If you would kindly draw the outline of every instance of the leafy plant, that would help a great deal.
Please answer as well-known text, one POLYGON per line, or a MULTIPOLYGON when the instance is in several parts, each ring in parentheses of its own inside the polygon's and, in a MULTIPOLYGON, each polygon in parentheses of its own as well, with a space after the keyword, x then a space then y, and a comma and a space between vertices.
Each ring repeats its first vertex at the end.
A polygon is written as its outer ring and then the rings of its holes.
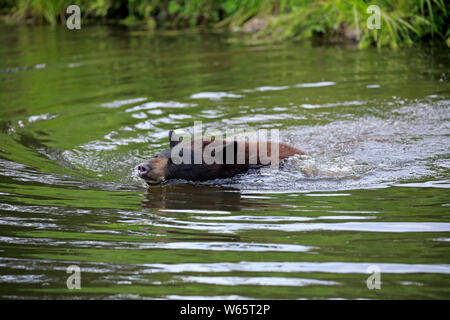
POLYGON ((237 29, 253 18, 257 17, 268 21, 263 28, 254 37, 275 41, 318 38, 339 41, 351 38, 357 42, 361 48, 373 45, 380 47, 387 46, 394 48, 401 46, 410 46, 417 42, 438 40, 444 43, 450 44, 450 33, 448 27, 450 1, 437 0, 273 0, 116 0, 19 0, 14 4, 7 0, 3 9, 9 12, 20 20, 32 20, 36 22, 45 22, 55 25, 59 22, 64 23, 65 8, 71 4, 80 5, 83 16, 98 19, 115 19, 130 24, 140 24, 149 28, 184 28, 203 26, 237 29), (381 28, 372 30, 367 29, 366 22, 370 14, 366 12, 368 5, 377 5, 381 11, 381 28))

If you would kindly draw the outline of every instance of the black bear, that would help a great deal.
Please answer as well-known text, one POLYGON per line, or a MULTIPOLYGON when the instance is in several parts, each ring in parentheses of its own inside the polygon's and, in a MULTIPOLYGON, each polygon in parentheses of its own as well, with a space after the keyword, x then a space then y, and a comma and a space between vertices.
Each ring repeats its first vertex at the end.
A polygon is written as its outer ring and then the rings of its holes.
POLYGON ((143 163, 138 166, 138 171, 139 177, 143 179, 150 185, 158 184, 171 179, 182 179, 192 181, 202 181, 225 178, 229 178, 239 174, 247 172, 250 168, 257 168, 263 166, 273 165, 284 159, 297 154, 302 155, 303 152, 293 147, 280 143, 275 143, 266 141, 262 142, 233 141, 204 139, 200 140, 184 141, 171 130, 169 134, 170 147, 156 155, 154 158, 143 163))

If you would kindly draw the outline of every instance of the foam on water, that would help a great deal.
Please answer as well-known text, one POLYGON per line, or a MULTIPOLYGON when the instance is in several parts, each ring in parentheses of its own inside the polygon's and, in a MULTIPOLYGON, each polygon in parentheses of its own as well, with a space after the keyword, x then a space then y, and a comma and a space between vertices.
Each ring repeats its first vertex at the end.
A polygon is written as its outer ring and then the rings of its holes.
MULTIPOLYGON (((202 182, 203 184, 226 185, 245 190, 270 190, 274 191, 293 190, 300 192, 311 191, 331 191, 361 188, 377 188, 400 183, 412 179, 420 179, 429 175, 439 176, 439 172, 448 167, 448 161, 441 158, 448 155, 450 142, 450 128, 448 120, 450 109, 448 100, 420 101, 399 101, 394 99, 394 104, 400 106, 381 113, 343 119, 312 126, 299 126, 281 131, 281 141, 308 152, 303 156, 295 156, 286 160, 278 171, 264 170, 255 170, 235 178, 202 182)), ((104 140, 96 140, 72 150, 62 152, 66 160, 86 169, 102 173, 115 172, 125 176, 122 181, 140 181, 136 176, 134 166, 142 160, 153 157, 154 152, 140 154, 138 147, 136 153, 120 155, 120 146, 151 144, 157 134, 161 138, 164 148, 167 131, 160 127, 159 123, 174 124, 187 118, 181 113, 169 117, 155 115, 150 119, 130 127, 123 128, 106 135, 104 140)), ((124 110, 127 112, 160 107, 180 108, 191 105, 178 102, 161 103, 157 102, 151 102, 124 110)), ((278 121, 289 120, 288 112, 283 114, 251 116, 253 122, 278 121)), ((249 116, 242 116, 228 120, 223 120, 228 126, 251 121, 249 116)), ((373 102, 352 101, 345 103, 334 103, 327 106, 365 106, 373 102)), ((446 188, 448 184, 440 182, 426 186, 446 188)), ((210 123, 206 125, 214 129, 214 123, 210 123)))
POLYGON ((223 98, 240 98, 245 97, 242 95, 224 92, 201 92, 199 93, 194 94, 189 98, 194 99, 202 99, 219 100, 223 98))
MULTIPOLYGON (((228 118, 224 115, 227 110, 219 105, 216 110, 200 110, 208 121, 203 128, 253 130, 261 128, 273 128, 282 125, 285 129, 281 130, 281 141, 307 152, 302 156, 295 156, 285 160, 279 170, 254 170, 234 178, 202 182, 209 185, 224 185, 244 190, 276 191, 293 190, 298 192, 317 191, 332 191, 365 188, 379 188, 391 185, 409 185, 402 182, 432 176, 437 177, 450 167, 448 159, 450 140, 450 101, 437 95, 418 100, 404 100, 394 97, 389 101, 376 102, 355 100, 318 105, 290 103, 284 107, 279 106, 249 110, 247 106, 242 106, 243 114, 228 118), (369 111, 360 116, 338 113, 338 119, 329 119, 329 114, 320 110, 327 107, 342 108, 363 108, 369 111), (312 117, 322 120, 315 125, 301 125, 302 120, 312 117), (387 108, 376 110, 372 109, 374 104, 384 104, 387 108), (296 121, 300 125, 286 126, 290 121, 296 121)), ((128 183, 143 183, 136 175, 135 166, 143 160, 152 158, 157 151, 167 147, 167 127, 182 127, 188 125, 185 129, 191 129, 193 116, 182 112, 184 108, 198 107, 197 104, 174 101, 159 102, 153 101, 135 105, 148 99, 140 98, 113 101, 101 105, 108 108, 117 108, 135 125, 125 125, 104 135, 103 139, 96 139, 70 150, 42 148, 38 151, 62 164, 96 173, 100 176, 128 183), (136 146, 132 152, 123 153, 120 149, 129 150, 132 145, 136 146)), ((25 130, 30 123, 52 120, 59 115, 43 114, 28 117, 28 121, 19 121, 7 130, 14 134, 17 129, 25 130)), ((239 97, 233 94, 224 92, 205 92, 191 95, 191 98, 204 98, 219 99, 223 97, 239 97)), ((337 84, 331 81, 298 85, 294 87, 324 87, 337 84)), ((449 184, 437 179, 438 183, 428 183, 426 187, 448 188, 449 184)), ((281 86, 265 86, 254 90, 258 91, 286 89, 281 86)))

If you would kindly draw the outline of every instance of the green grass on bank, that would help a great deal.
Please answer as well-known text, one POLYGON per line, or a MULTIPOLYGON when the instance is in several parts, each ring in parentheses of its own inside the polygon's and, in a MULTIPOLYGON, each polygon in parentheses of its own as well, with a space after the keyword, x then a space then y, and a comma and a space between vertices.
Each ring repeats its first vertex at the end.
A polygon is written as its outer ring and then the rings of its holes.
POLYGON ((277 41, 299 39, 319 39, 329 42, 356 41, 361 48, 374 45, 379 47, 386 46, 394 47, 409 46, 421 42, 435 42, 450 45, 449 17, 450 1, 439 0, 273 0, 118 0, 2 0, 0 4, 0 13, 5 21, 12 23, 48 23, 53 25, 64 24, 67 15, 65 11, 68 5, 75 4, 80 6, 82 14, 82 21, 110 20, 149 29, 160 28, 180 29, 193 27, 224 28, 236 31, 252 31, 254 39, 277 41), (367 11, 368 5, 378 5, 381 11, 380 29, 369 30, 366 23, 370 15, 367 11))

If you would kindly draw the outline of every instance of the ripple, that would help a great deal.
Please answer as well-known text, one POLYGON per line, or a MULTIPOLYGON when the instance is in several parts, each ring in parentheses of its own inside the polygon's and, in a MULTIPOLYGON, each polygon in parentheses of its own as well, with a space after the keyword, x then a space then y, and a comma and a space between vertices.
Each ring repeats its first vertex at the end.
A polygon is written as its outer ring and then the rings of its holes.
POLYGON ((275 277, 210 277, 202 276, 204 277, 194 276, 179 276, 174 279, 186 282, 190 282, 206 284, 210 284, 228 286, 256 285, 261 286, 291 286, 300 287, 312 285, 339 285, 339 282, 310 279, 297 278, 275 277))
POLYGON ((236 263, 191 263, 169 264, 145 264, 145 267, 150 268, 145 272, 150 273, 183 273, 188 272, 207 273, 230 272, 315 272, 347 274, 364 274, 371 273, 367 270, 373 266, 379 267, 381 273, 390 274, 430 273, 433 274, 450 274, 450 265, 446 264, 413 264, 391 263, 379 263, 373 262, 369 263, 351 262, 256 262, 244 261, 236 263))
POLYGON ((147 114, 143 112, 138 112, 140 113, 135 113, 131 115, 134 118, 139 119, 143 119, 147 118, 147 114))
POLYGON ((257 91, 261 92, 270 91, 277 91, 286 90, 292 88, 306 88, 321 87, 332 86, 336 84, 335 82, 327 81, 321 81, 323 82, 309 83, 297 84, 293 86, 263 86, 252 89, 242 90, 245 92, 252 92, 257 91))
POLYGON ((235 251, 258 252, 305 252, 309 251, 315 247, 312 247, 299 245, 281 244, 259 243, 230 242, 229 242, 173 242, 169 243, 153 243, 141 244, 139 248, 148 249, 152 248, 159 249, 198 250, 227 251, 235 251))
POLYGON ((430 181, 415 183, 408 183, 392 184, 393 186, 404 187, 423 188, 450 188, 450 180, 442 180, 438 181, 430 181))
POLYGON ((347 231, 370 232, 396 233, 415 232, 450 232, 450 223, 430 222, 354 222, 332 223, 302 223, 280 224, 265 224, 243 223, 203 223, 189 222, 177 220, 171 224, 157 223, 150 223, 161 227, 174 228, 188 228, 194 230, 202 230, 211 232, 228 233, 232 233, 245 230, 272 230, 288 232, 306 232, 322 230, 323 231, 347 231))
POLYGON ((1 70, 0 69, 0 74, 3 73, 14 73, 22 71, 37 69, 42 69, 46 67, 46 64, 37 64, 32 66, 18 67, 8 68, 1 70))
POLYGON ((159 209, 160 212, 167 212, 182 213, 186 213, 205 214, 228 214, 232 213, 230 211, 212 210, 207 210, 187 209, 159 209))
MULTIPOLYGON (((450 274, 450 264, 418 264, 396 263, 382 263, 374 261, 370 262, 282 262, 252 261, 230 262, 200 263, 168 263, 132 264, 114 264, 98 262, 87 262, 83 262, 82 272, 86 272, 106 274, 112 275, 120 271, 133 271, 133 275, 140 275, 156 273, 216 273, 239 272, 290 273, 304 272, 305 273, 318 272, 336 274, 371 274, 374 266, 379 268, 380 272, 386 274, 412 274, 416 273, 437 274, 450 274), (136 271, 136 267, 141 268, 136 271)), ((38 259, 40 260, 30 259, 0 257, 0 267, 21 270, 27 270, 32 271, 38 269, 44 272, 49 270, 66 271, 66 267, 74 263, 71 260, 55 264, 55 260, 38 259)))
POLYGON ((437 239, 433 239, 433 241, 444 242, 450 242, 450 238, 435 238, 437 239))
POLYGON ((199 92, 201 93, 197 93, 190 96, 191 99, 202 99, 219 100, 223 98, 243 98, 244 96, 242 95, 224 92, 199 92))
POLYGON ((260 92, 269 91, 274 91, 285 90, 290 88, 290 86, 263 86, 253 89, 256 91, 262 91, 260 92))
POLYGON ((248 195, 241 195, 241 198, 244 199, 273 199, 273 197, 265 196, 248 195))
POLYGON ((87 214, 91 212, 90 210, 74 208, 70 208, 50 206, 26 205, 15 205, 3 203, 0 203, 0 210, 5 211, 9 211, 19 213, 17 212, 24 213, 43 214, 62 215, 69 214, 73 215, 78 214, 87 214))
POLYGON ((299 107, 306 109, 312 109, 325 108, 345 106, 358 106, 363 105, 368 103, 368 101, 360 101, 356 100, 354 101, 348 101, 333 103, 329 103, 321 105, 319 104, 301 104, 299 107))
MULTIPOLYGON (((284 120, 289 118, 291 119, 295 119, 302 120, 305 118, 302 116, 286 114, 253 114, 251 115, 247 115, 239 117, 235 117, 228 119, 222 119, 221 121, 224 123, 229 126, 234 125, 245 124, 259 122, 263 123, 268 122, 275 120, 284 120)), ((273 125, 270 126, 273 127, 273 125)))
POLYGON ((0 283, 44 283, 48 281, 49 279, 43 275, 36 275, 30 274, 32 275, 0 275, 0 283))
POLYGON ((122 100, 117 100, 110 102, 101 104, 100 106, 108 108, 116 108, 120 107, 124 105, 136 103, 141 102, 147 100, 147 98, 140 97, 138 98, 122 100))
POLYGON ((336 83, 331 81, 321 81, 323 82, 309 83, 304 83, 295 85, 294 87, 299 88, 305 88, 316 87, 320 87, 331 86, 336 85, 336 83))
MULTIPOLYGON (((136 137, 123 138, 111 139, 108 141, 95 140, 83 145, 78 147, 87 151, 115 150, 116 150, 118 146, 125 146, 132 143, 143 143, 148 141, 149 137, 144 135, 140 135, 136 137)), ((72 158, 73 161, 77 156, 73 152, 66 151, 63 153, 66 158, 72 158)), ((84 162, 87 160, 96 160, 92 154, 89 159, 85 159, 86 154, 82 154, 82 158, 84 158, 84 162)), ((135 127, 145 129, 146 127, 142 122, 135 127)))
POLYGON ((132 112, 151 109, 160 108, 178 108, 189 107, 193 107, 197 106, 197 104, 187 103, 182 103, 174 101, 163 102, 159 102, 153 101, 154 102, 150 102, 130 108, 125 110, 126 113, 132 112))
POLYGON ((47 113, 39 115, 31 116, 28 118, 28 122, 32 123, 37 121, 44 120, 50 120, 55 118, 59 116, 58 115, 54 115, 47 113))
POLYGON ((43 223, 39 221, 54 221, 53 219, 37 218, 28 218, 6 217, 1 217, 0 220, 0 225, 19 227, 28 227, 38 229, 58 229, 60 225, 53 223, 43 223))
MULTIPOLYGON (((191 217, 200 220, 211 220, 234 221, 254 221, 275 222, 279 222, 284 221, 282 222, 303 221, 326 220, 356 220, 373 219, 376 217, 354 216, 330 216, 308 217, 282 216, 241 216, 243 215, 238 216, 234 215, 235 216, 219 217, 207 217, 199 216, 191 217)), ((304 210, 307 211, 314 211, 312 210, 304 210)))

